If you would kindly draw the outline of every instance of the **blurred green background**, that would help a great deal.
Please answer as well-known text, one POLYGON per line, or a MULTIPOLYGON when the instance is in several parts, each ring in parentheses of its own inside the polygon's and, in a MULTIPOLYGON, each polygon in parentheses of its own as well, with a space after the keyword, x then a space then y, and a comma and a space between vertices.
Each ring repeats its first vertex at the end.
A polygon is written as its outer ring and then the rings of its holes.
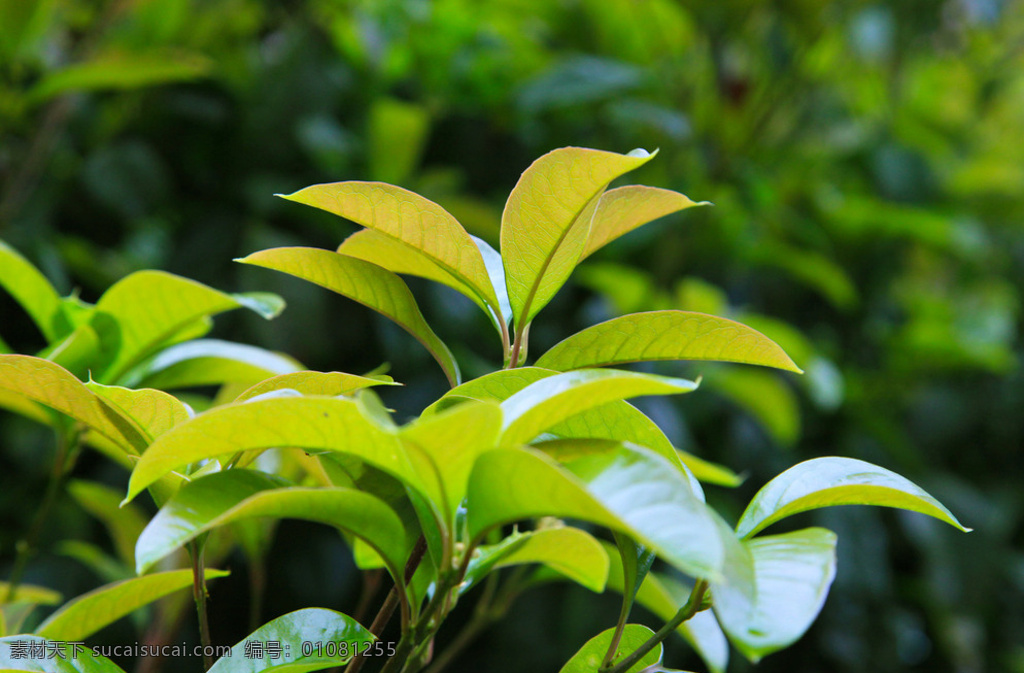
MULTIPOLYGON (((760 663, 759 671, 1024 671, 1024 492, 1020 457, 1024 444, 1024 381, 1019 334, 1024 283, 1024 3, 1013 0, 824 1, 676 0, 0 0, 0 236, 42 268, 61 290, 93 300, 114 281, 139 268, 163 268, 230 291, 267 290, 282 293, 290 307, 271 324, 241 314, 218 317, 217 335, 290 353, 312 369, 365 372, 386 361, 405 388, 384 395, 401 414, 413 415, 445 389, 439 370, 409 337, 368 311, 309 285, 230 261, 277 244, 334 247, 356 228, 332 216, 274 198, 309 184, 351 179, 385 180, 416 191, 447 207, 471 232, 496 243, 502 205, 519 174, 537 155, 573 144, 615 151, 660 148, 660 155, 628 181, 670 188, 716 204, 658 221, 588 260, 533 328, 534 355, 581 327, 629 311, 679 307, 735 317, 776 338, 808 373, 797 377, 747 367, 663 366, 658 371, 706 377, 698 394, 643 405, 680 447, 730 466, 748 477, 736 490, 708 487, 710 501, 733 520, 759 486, 800 459, 831 454, 863 458, 904 474, 944 501, 975 532, 967 536, 920 516, 850 507, 798 518, 795 525, 822 524, 840 533, 838 578, 818 623, 797 645, 760 663)), ((555 671, 586 639, 614 622, 618 601, 569 586, 546 586, 523 598, 503 627, 489 631, 452 670, 555 671)), ((344 545, 319 528, 285 524, 274 545, 266 619, 308 604, 350 610, 360 585, 344 545)), ((48 432, 5 413, 0 420, 0 572, 4 575, 47 477, 52 441, 48 432)), ((413 282, 426 314, 471 377, 501 365, 486 319, 450 290, 413 282)), ((50 548, 37 558, 27 579, 74 595, 99 583, 86 567, 50 548)), ((212 588, 213 641, 230 645, 248 633, 231 612, 244 603, 244 571, 212 588)), ((110 546, 100 525, 65 498, 46 539, 86 539, 110 546)), ((17 352, 35 352, 44 342, 7 296, 0 297, 3 337, 17 352)), ((94 455, 83 458, 76 473, 119 484, 125 476, 94 455)), ((681 643, 674 644, 668 663, 705 670, 681 643)), ((112 643, 136 640, 129 623, 103 633, 112 643)), ((184 660, 166 670, 191 670, 197 660, 184 660)), ((751 669, 734 655, 730 671, 751 669)))

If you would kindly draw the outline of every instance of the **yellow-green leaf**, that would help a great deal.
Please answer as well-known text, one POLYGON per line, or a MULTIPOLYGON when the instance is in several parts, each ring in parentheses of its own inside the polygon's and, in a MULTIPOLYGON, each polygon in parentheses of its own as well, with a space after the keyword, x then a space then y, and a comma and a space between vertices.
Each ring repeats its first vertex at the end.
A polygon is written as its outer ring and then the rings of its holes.
POLYGON ((480 300, 497 311, 499 306, 480 252, 460 223, 439 205, 405 189, 384 183, 350 181, 310 186, 283 198, 322 209, 379 232, 421 251, 442 269, 473 290, 480 300))
POLYGON ((13 597, 10 601, 5 600, 11 586, 6 582, 0 580, 0 604, 17 603, 26 603, 36 605, 53 605, 57 604, 62 600, 62 596, 59 592, 49 588, 28 584, 19 584, 13 597))
POLYGON ((627 155, 582 148, 568 147, 555 150, 537 159, 522 175, 510 195, 503 212, 501 230, 501 253, 504 260, 508 293, 517 330, 521 331, 551 299, 568 278, 584 250, 590 233, 590 222, 601 195, 612 180, 646 163, 654 156, 640 149, 627 155))
MULTIPOLYGON (((52 640, 75 641, 83 639, 136 610, 168 594, 192 585, 193 579, 191 569, 186 569, 160 573, 109 584, 71 600, 51 615, 36 629, 35 634, 52 640)), ((229 575, 226 571, 206 569, 204 577, 208 580, 229 575)))
POLYGON ((756 494, 744 512, 736 527, 737 535, 747 538, 782 518, 808 510, 837 505, 869 505, 899 508, 923 513, 941 520, 966 532, 972 530, 963 526, 947 508, 918 486, 900 475, 870 463, 850 458, 838 457, 823 457, 802 462, 774 478, 756 494))
POLYGON ((375 264, 326 250, 311 248, 294 247, 270 249, 255 253, 237 261, 283 272, 301 278, 354 300, 384 315, 394 321, 423 344, 442 367, 452 387, 459 383, 458 366, 447 347, 437 336, 425 321, 412 294, 404 282, 395 274, 375 264))
POLYGON ((174 427, 188 420, 192 415, 187 406, 175 397, 162 391, 147 388, 141 389, 133 389, 117 386, 107 386, 89 381, 85 385, 121 416, 131 421, 149 443, 174 427))
POLYGON ((247 389, 233 401, 238 402, 244 401, 268 392, 284 389, 291 389, 308 396, 330 396, 347 395, 364 388, 385 385, 398 385, 389 376, 381 375, 374 378, 339 372, 324 372, 302 371, 271 377, 247 389))
POLYGON ((42 404, 79 421, 110 440, 129 453, 139 453, 145 449, 146 441, 127 420, 111 412, 110 408, 80 381, 60 366, 46 360, 26 355, 0 355, 0 391, 20 395, 34 402, 42 404))
MULTIPOLYGON (((597 673, 611 644, 615 628, 610 628, 592 638, 561 668, 559 673, 597 673)), ((626 624, 623 629, 617 652, 620 654, 613 659, 613 664, 637 649, 655 634, 650 628, 637 624, 626 624)), ((661 662, 663 646, 660 642, 637 662, 625 673, 639 673, 661 662)))
POLYGON ((602 195, 591 224, 590 234, 580 260, 584 259, 608 243, 652 221, 670 214, 695 206, 711 205, 707 202, 694 202, 685 195, 669 190, 639 185, 632 185, 610 190, 602 195))
POLYGON ((57 291, 45 277, 26 259, 15 250, 0 240, 0 284, 24 309, 32 319, 48 342, 54 342, 70 329, 61 311, 62 301, 57 291))
POLYGON ((168 347, 133 369, 121 378, 122 385, 137 387, 143 385, 164 390, 169 389, 229 383, 252 385, 277 375, 297 372, 303 368, 299 362, 288 356, 249 345, 213 339, 198 339, 168 347))
POLYGON ((536 366, 561 371, 642 361, 671 360, 706 360, 735 362, 773 367, 796 372, 801 371, 779 346, 757 331, 731 320, 704 314, 674 310, 665 310, 622 316, 580 331, 555 345, 537 361, 536 366))
POLYGON ((586 531, 568 526, 513 533, 495 545, 484 546, 475 551, 460 592, 465 592, 492 571, 509 566, 537 563, 542 564, 571 580, 597 593, 604 591, 609 571, 609 557, 602 544, 586 531))

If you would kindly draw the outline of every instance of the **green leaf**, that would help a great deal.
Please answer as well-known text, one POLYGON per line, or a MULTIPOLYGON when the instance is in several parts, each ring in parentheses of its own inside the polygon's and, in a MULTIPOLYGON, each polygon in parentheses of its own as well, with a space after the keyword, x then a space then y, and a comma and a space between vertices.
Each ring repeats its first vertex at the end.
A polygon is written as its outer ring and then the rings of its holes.
POLYGON ((729 368, 719 368, 706 372, 706 381, 708 388, 730 400, 755 419, 776 442, 785 447, 792 446, 799 439, 801 427, 799 403, 793 390, 774 372, 760 370, 729 368))
POLYGON ((775 522, 799 512, 835 505, 870 505, 890 507, 919 512, 937 518, 965 532, 972 530, 963 526, 949 510, 921 488, 896 473, 863 461, 841 457, 824 457, 805 461, 780 474, 759 490, 745 510, 736 527, 737 534, 744 538, 748 538, 775 522))
POLYGON ((315 398, 291 397, 257 400, 212 409, 177 427, 161 437, 145 451, 132 473, 126 500, 130 500, 155 480, 173 470, 193 462, 245 451, 282 447, 292 447, 352 454, 419 490, 423 489, 422 482, 396 436, 369 420, 357 402, 346 398, 315 398))
POLYGON ((494 402, 473 402, 460 405, 449 411, 418 420, 404 427, 399 434, 402 439, 417 446, 425 452, 437 467, 448 503, 447 507, 448 523, 453 525, 456 511, 465 497, 467 483, 473 463, 480 454, 496 447, 502 424, 502 409, 494 402))
POLYGON ((162 391, 151 389, 133 389, 117 386, 107 386, 89 381, 85 385, 120 415, 132 422, 149 443, 176 426, 190 419, 192 415, 188 407, 175 397, 162 391))
POLYGON ((374 386, 389 385, 402 385, 394 382, 389 376, 380 375, 373 378, 338 372, 301 371, 271 377, 251 387, 238 396, 233 402, 241 402, 269 392, 285 389, 291 389, 308 396, 331 396, 348 395, 358 390, 374 386))
POLYGON ((802 372, 779 346, 760 333, 737 322, 710 315, 674 310, 665 310, 622 316, 585 329, 555 345, 537 361, 536 366, 561 371, 642 361, 671 360, 706 360, 735 362, 774 367, 796 372, 802 372))
POLYGON ((66 642, 53 642, 33 635, 15 635, 0 638, 0 669, 5 673, 9 671, 34 671, 42 673, 125 673, 122 669, 106 658, 94 655, 90 647, 82 646, 74 650, 72 645, 66 642), (37 648, 42 648, 43 656, 36 656, 31 653, 33 644, 37 648), (64 653, 65 659, 55 655, 52 659, 48 656, 51 651, 64 653), (23 658, 17 653, 19 650, 28 654, 23 658))
POLYGON ((537 381, 506 399, 501 405, 504 415, 503 443, 508 445, 528 442, 554 425, 584 411, 612 401, 636 396, 685 393, 696 389, 697 384, 692 381, 619 370, 584 370, 564 373, 537 381))
POLYGON ((60 365, 80 378, 87 378, 92 367, 100 353, 101 346, 98 334, 90 325, 84 324, 79 326, 66 337, 48 347, 42 351, 38 355, 60 365))
POLYGON ((694 202, 684 195, 670 190, 638 185, 632 185, 611 190, 602 195, 592 220, 589 238, 581 256, 580 261, 612 241, 652 221, 670 214, 695 206, 710 205, 709 202, 694 202))
MULTIPOLYGON (((560 673, 597 673, 611 644, 615 629, 611 628, 590 639, 560 670, 560 673)), ((655 633, 646 626, 636 624, 626 624, 618 646, 618 656, 613 660, 613 664, 637 649, 655 633)), ((627 673, 638 673, 661 662, 663 647, 661 642, 629 669, 627 673)))
MULTIPOLYGON (((47 618, 36 630, 37 635, 54 640, 75 641, 83 639, 141 607, 173 592, 192 585, 193 579, 191 569, 186 569, 160 573, 109 584, 71 600, 47 618)), ((206 569, 205 576, 207 580, 229 575, 226 571, 206 569)))
POLYGON ((490 373, 459 385, 446 393, 423 412, 424 417, 442 410, 454 404, 470 399, 502 402, 515 393, 540 380, 557 374, 557 372, 530 367, 519 367, 490 373))
POLYGON ((761 537, 744 542, 752 554, 757 591, 755 602, 744 611, 726 610, 716 602, 716 613, 729 638, 745 656, 755 662, 766 655, 789 646, 801 637, 814 621, 824 604, 836 570, 836 537, 833 532, 820 528, 810 528, 782 535, 761 537))
POLYGON ((390 318, 422 343, 442 367, 452 386, 458 385, 459 377, 458 366, 447 347, 437 336, 425 321, 409 289, 397 275, 375 264, 322 249, 294 247, 265 250, 236 261, 280 271, 301 278, 352 299, 390 318))
POLYGON ((66 324, 62 309, 62 301, 57 291, 41 272, 15 250, 0 240, 0 285, 20 304, 42 333, 48 342, 54 342, 70 331, 70 325, 66 324))
MULTIPOLYGON (((728 663, 729 652, 728 643, 716 619, 710 611, 701 611, 680 625, 677 630, 691 645, 704 661, 712 673, 723 673, 728 663)), ((669 621, 687 601, 691 590, 672 578, 649 572, 641 584, 635 601, 665 622, 669 621)), ((622 593, 625 585, 622 563, 616 547, 603 541, 603 546, 610 560, 608 579, 608 588, 622 593)))
POLYGON ((119 558, 128 566, 134 565, 135 547, 136 543, 148 520, 136 506, 119 507, 121 496, 112 489, 99 483, 81 480, 71 480, 68 485, 68 491, 83 509, 101 521, 107 529, 112 539, 119 558))
POLYGON ((283 673, 302 673, 345 664, 351 659, 357 648, 361 652, 366 651, 367 645, 375 640, 374 636, 353 619, 342 613, 322 608, 307 608, 283 615, 262 626, 231 648, 230 654, 221 658, 209 669, 209 673, 256 673, 264 671, 279 671, 283 673), (255 650, 246 648, 247 642, 263 648, 269 642, 287 644, 279 659, 252 657, 255 650), (314 647, 309 657, 304 655, 302 643, 312 643, 314 647), (334 644, 335 656, 327 656, 327 643, 334 644))
POLYGON ((483 546, 475 551, 460 592, 467 591, 489 573, 500 568, 535 563, 543 564, 571 580, 597 593, 603 592, 607 580, 609 564, 608 554, 598 541, 587 532, 573 527, 557 527, 511 534, 496 545, 483 546))
POLYGON ((128 421, 116 413, 80 381, 60 366, 46 360, 26 355, 0 355, 0 391, 20 395, 32 401, 42 404, 79 421, 102 435, 129 453, 137 454, 146 448, 146 441, 128 421))
POLYGON ((196 79, 208 72, 212 64, 208 59, 196 53, 177 51, 166 51, 147 53, 134 51, 107 51, 86 62, 73 64, 51 72, 41 79, 29 92, 29 99, 34 103, 39 103, 67 91, 120 90, 139 88, 171 82, 196 79))
POLYGON ((623 570, 623 581, 622 590, 624 601, 624 614, 628 617, 630 610, 640 586, 650 569, 656 557, 653 551, 636 542, 628 536, 615 531, 614 536, 623 570))
POLYGON ((104 347, 105 367, 97 378, 103 382, 117 381, 122 374, 179 332, 202 318, 231 309, 255 306, 249 297, 229 295, 194 281, 160 271, 139 271, 126 277, 107 290, 97 303, 91 322, 104 347))
POLYGON ((470 535, 476 539, 493 527, 525 519, 553 516, 586 520, 629 535, 684 572, 703 577, 719 575, 724 556, 722 535, 714 520, 713 512, 694 495, 688 479, 660 456, 640 447, 621 448, 581 458, 563 468, 545 455, 529 449, 501 449, 482 454, 477 460, 470 477, 467 508, 470 535))
MULTIPOLYGON (((49 588, 28 584, 21 583, 18 587, 12 600, 8 601, 4 601, 0 604, 21 603, 26 603, 36 605, 54 605, 60 603, 62 596, 59 592, 49 588)), ((0 600, 5 599, 8 593, 10 584, 0 580, 0 600)))
POLYGON ((250 470, 234 469, 202 477, 184 486, 156 515, 140 536, 136 549, 137 571, 144 573, 162 558, 201 534, 229 523, 258 517, 293 518, 319 522, 336 527, 366 540, 384 559, 388 568, 401 584, 403 568, 411 549, 406 543, 405 531, 397 515, 379 499, 367 493, 347 488, 308 488, 285 486, 283 480, 250 470))
POLYGON ((555 150, 537 159, 522 175, 508 198, 502 217, 501 234, 501 253, 504 260, 507 288, 517 330, 522 331, 551 299, 568 278, 584 250, 590 233, 590 222, 601 195, 612 180, 644 164, 655 155, 640 150, 627 155, 582 148, 568 147, 555 150))
POLYGON ((121 384, 130 387, 146 386, 163 390, 188 387, 234 383, 253 385, 273 376, 297 372, 303 368, 301 363, 287 356, 253 346, 212 339, 200 339, 168 347, 125 374, 120 380, 121 384))
POLYGON ((350 181, 309 186, 284 198, 325 210, 388 236, 420 251, 439 267, 472 290, 483 303, 497 311, 499 305, 482 257, 477 247, 460 223, 439 205, 403 188, 383 183, 350 181))
POLYGON ((498 299, 499 313, 506 326, 511 322, 513 316, 507 289, 502 256, 487 241, 471 234, 470 237, 476 245, 480 251, 493 288, 498 299))

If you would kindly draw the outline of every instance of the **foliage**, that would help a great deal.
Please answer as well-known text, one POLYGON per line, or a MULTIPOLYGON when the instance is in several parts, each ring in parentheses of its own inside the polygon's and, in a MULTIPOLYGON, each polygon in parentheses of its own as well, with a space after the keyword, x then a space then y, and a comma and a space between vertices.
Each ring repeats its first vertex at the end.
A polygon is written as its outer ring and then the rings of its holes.
MULTIPOLYGON (((641 149, 625 155, 570 146, 544 155, 525 170, 509 198, 502 219, 500 252, 471 237, 452 215, 423 197, 380 183, 336 183, 311 186, 287 198, 339 214, 379 233, 382 248, 403 250, 394 260, 364 240, 364 259, 315 248, 275 248, 237 260, 297 276, 348 297, 393 320, 431 351, 452 389, 409 423, 398 424, 371 387, 387 381, 338 373, 294 372, 266 378, 232 397, 220 395, 198 414, 167 392, 109 385, 125 377, 145 384, 162 352, 203 334, 210 314, 245 304, 273 318, 282 303, 272 295, 227 295, 164 273, 139 272, 116 284, 93 307, 80 302, 57 346, 38 356, 0 354, 0 385, 15 410, 55 426, 72 454, 90 432, 131 471, 124 506, 147 490, 159 509, 143 530, 110 513, 112 531, 135 535, 134 564, 139 576, 105 586, 64 604, 31 633, 52 640, 80 640, 129 613, 191 582, 203 645, 211 645, 205 580, 225 573, 205 570, 206 551, 223 530, 254 520, 303 519, 333 526, 351 543, 357 565, 368 573, 385 569, 395 585, 368 628, 347 615, 316 609, 295 612, 260 627, 216 663, 205 653, 209 670, 311 670, 348 662, 357 671, 379 643, 393 610, 400 610, 398 639, 382 650, 383 671, 417 671, 432 665, 435 637, 464 596, 481 584, 476 629, 496 618, 543 573, 554 574, 599 592, 607 586, 611 559, 594 534, 607 529, 618 545, 622 609, 615 625, 587 642, 562 670, 620 673, 662 664, 662 641, 704 610, 713 609, 715 619, 685 632, 712 671, 726 666, 718 644, 724 634, 751 662, 791 644, 809 628, 825 601, 836 567, 836 534, 819 527, 755 538, 763 528, 798 512, 839 504, 866 504, 920 511, 967 531, 947 509, 915 484, 887 470, 852 458, 822 458, 802 463, 772 480, 754 497, 734 530, 709 503, 688 461, 628 399, 694 392, 697 381, 601 367, 645 360, 715 360, 801 371, 777 344, 750 327, 709 315, 675 310, 630 314, 571 335, 537 359, 544 367, 525 368, 532 323, 582 258, 616 236, 664 213, 665 192, 626 187, 630 208, 622 207, 623 190, 606 190, 614 179, 654 157, 641 149), (437 280, 467 295, 495 325, 504 368, 464 384, 452 352, 429 326, 398 272, 437 280), (655 558, 694 582, 681 604, 652 584, 640 600, 667 599, 674 613, 657 633, 628 620, 655 558), (182 547, 188 551, 192 568, 146 574, 182 547), (102 379, 82 383, 60 363, 67 352, 102 379), (253 656, 251 643, 273 639, 284 649, 268 662, 253 656), (327 657, 310 651, 308 636, 329 630, 327 657), (268 451, 280 456, 275 464, 257 462, 268 451), (61 347, 69 339, 90 347, 61 347), (490 611, 499 594, 504 608, 490 611)), ((51 297, 51 310, 34 318, 52 324, 64 301, 11 249, 12 272, 37 284, 32 295, 51 297)), ((79 498, 105 513, 102 489, 78 486, 79 498)), ((15 573, 3 602, 16 605, 21 577, 15 573)), ((458 655, 458 648, 439 655, 434 671, 458 655)), ((672 209, 698 205, 679 194, 672 209)), ((68 468, 58 463, 54 489, 68 468)), ((97 659, 96 671, 114 664, 97 659)), ((28 662, 47 661, 32 651, 28 662)), ((265 543, 248 552, 259 558, 265 543)))

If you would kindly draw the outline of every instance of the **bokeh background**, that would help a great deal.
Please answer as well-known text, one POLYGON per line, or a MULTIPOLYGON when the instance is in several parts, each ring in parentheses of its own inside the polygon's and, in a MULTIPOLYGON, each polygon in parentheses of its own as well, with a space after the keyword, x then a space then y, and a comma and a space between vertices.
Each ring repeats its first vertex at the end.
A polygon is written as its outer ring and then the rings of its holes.
MULTIPOLYGON (((62 291, 92 300, 123 275, 142 268, 166 269, 226 290, 279 291, 290 305, 273 323, 238 313, 218 317, 216 335, 289 353, 312 369, 365 372, 385 363, 406 388, 384 393, 400 415, 411 416, 445 389, 440 372, 413 340, 363 308, 309 285, 230 261, 265 246, 304 245, 332 248, 356 228, 340 219, 273 197, 310 184, 349 179, 385 180, 416 191, 447 207, 472 232, 495 243, 504 198, 532 159, 558 146, 577 145, 616 151, 660 148, 660 155, 627 181, 670 188, 716 204, 666 218, 617 242, 584 264, 534 327, 534 354, 585 325, 628 311, 681 307, 736 317, 777 338, 807 372, 802 378, 748 367, 660 366, 656 371, 706 376, 699 393, 644 405, 679 446, 745 473, 745 484, 734 490, 708 487, 713 504, 733 520, 759 486, 800 459, 836 454, 869 460, 906 475, 942 500, 975 532, 966 535, 920 516, 854 507, 801 516, 795 523, 825 525, 839 532, 839 575, 819 621, 798 644, 761 662, 759 671, 940 672, 1024 671, 1024 487, 1024 379, 1020 333, 1024 269, 1024 3, 1013 0, 693 0, 0 0, 0 236, 40 266, 62 291)), ((521 599, 505 624, 486 633, 451 670, 553 671, 588 638, 614 622, 618 600, 550 584, 521 599)), ((343 544, 318 527, 284 524, 272 548, 264 620, 305 605, 350 609, 360 584, 343 544)), ((53 450, 50 433, 5 413, 0 418, 0 571, 5 575, 31 512, 41 499, 53 450)), ((501 364, 485 319, 448 289, 412 282, 425 313, 471 377, 501 364)), ((111 546, 102 526, 65 497, 27 580, 75 595, 99 583, 92 570, 49 544, 71 538, 111 546)), ((244 637, 245 558, 234 556, 235 577, 211 588, 215 642, 230 644, 244 637)), ((0 298, 0 328, 15 352, 35 352, 43 343, 28 320, 6 296, 0 298)), ((95 455, 83 457, 75 474, 123 485, 124 475, 95 455)), ((681 642, 670 647, 668 664, 700 671, 704 667, 681 642)), ((136 640, 131 623, 101 633, 111 643, 136 640)), ((736 655, 729 671, 752 668, 736 655)), ((164 666, 190 671, 190 660, 164 666)))

